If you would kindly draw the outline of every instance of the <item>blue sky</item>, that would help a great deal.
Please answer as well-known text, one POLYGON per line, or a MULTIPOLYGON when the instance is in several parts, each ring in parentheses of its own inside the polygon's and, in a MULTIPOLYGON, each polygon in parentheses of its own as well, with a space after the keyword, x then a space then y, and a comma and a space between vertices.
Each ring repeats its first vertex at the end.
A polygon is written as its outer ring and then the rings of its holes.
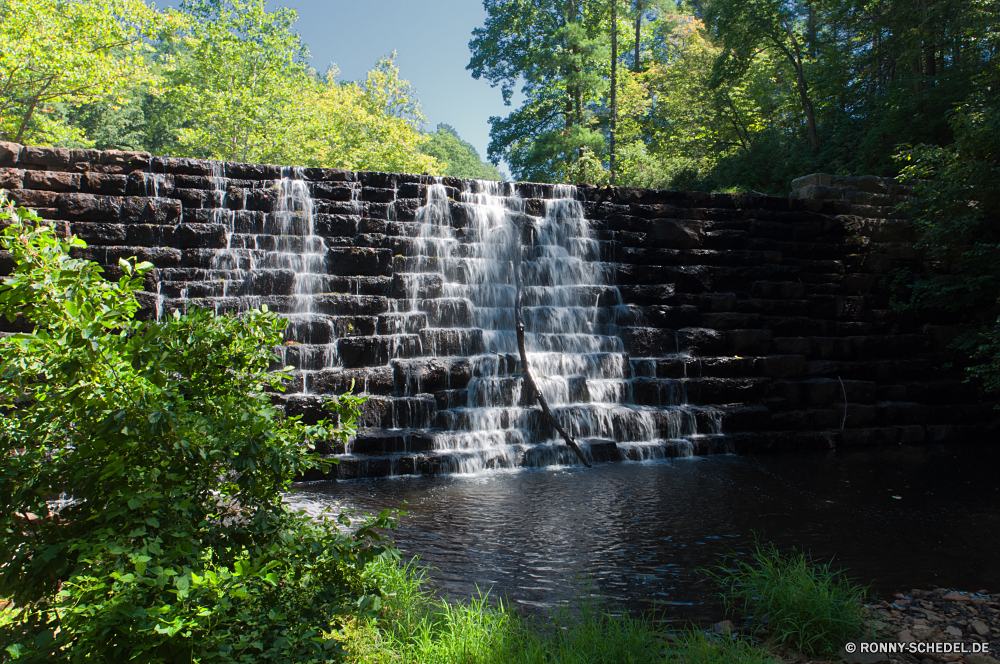
POLYGON ((489 116, 494 115, 506 116, 513 108, 504 106, 499 88, 491 88, 488 82, 474 79, 466 68, 471 55, 468 46, 473 28, 483 25, 487 15, 480 0, 268 0, 271 8, 281 5, 295 9, 299 16, 296 28, 310 49, 314 68, 323 73, 331 62, 341 70, 341 80, 360 80, 380 57, 395 50, 401 75, 410 81, 418 93, 428 120, 427 129, 432 130, 441 122, 453 125, 462 138, 473 144, 485 160, 489 139, 489 116))
MULTIPOLYGON (((380 57, 397 51, 397 63, 402 77, 409 80, 418 93, 427 121, 426 130, 433 131, 439 122, 452 125, 463 139, 474 145, 484 161, 489 140, 489 116, 506 116, 513 108, 504 106, 499 88, 491 88, 488 82, 475 80, 465 68, 471 56, 468 46, 473 28, 484 25, 486 13, 480 0, 268 0, 268 9, 285 6, 295 9, 299 17, 295 27, 311 51, 313 67, 322 74, 332 62, 340 69, 340 80, 362 80, 380 57)), ((180 0, 156 0, 158 6, 177 6, 180 0)), ((515 96, 515 106, 521 102, 515 96)))

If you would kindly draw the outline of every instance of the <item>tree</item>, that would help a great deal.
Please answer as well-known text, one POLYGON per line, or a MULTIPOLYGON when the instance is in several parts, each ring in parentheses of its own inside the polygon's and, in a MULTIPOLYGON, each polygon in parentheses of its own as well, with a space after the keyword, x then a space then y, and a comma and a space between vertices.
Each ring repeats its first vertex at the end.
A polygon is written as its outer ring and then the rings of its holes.
POLYGON ((392 55, 381 59, 362 84, 351 82, 340 83, 336 79, 336 70, 331 70, 323 80, 316 80, 299 92, 299 102, 289 112, 287 127, 271 158, 274 162, 364 170, 438 174, 443 167, 431 156, 420 151, 427 137, 419 130, 424 121, 416 94, 408 82, 400 76, 392 55))
POLYGON ((121 260, 119 280, 105 280, 97 264, 72 258, 69 251, 85 245, 77 239, 62 240, 35 215, 0 203, 0 244, 16 265, 0 286, 0 314, 33 330, 0 338, 0 500, 5 507, 0 513, 0 595, 12 601, 17 613, 0 628, 0 648, 26 662, 94 661, 329 661, 337 644, 326 636, 345 617, 378 608, 377 589, 361 577, 366 563, 387 552, 374 528, 392 525, 386 512, 350 535, 288 511, 281 498, 295 475, 319 462, 311 452, 316 438, 347 438, 362 398, 346 395, 330 406, 341 423, 306 426, 272 406, 272 394, 289 375, 268 370, 287 321, 264 309, 235 317, 195 309, 157 321, 138 320, 136 295, 151 264, 121 260))
POLYGON ((180 7, 191 19, 189 33, 185 40, 185 49, 167 74, 169 85, 167 93, 171 105, 181 110, 188 121, 178 134, 180 151, 185 155, 248 162, 273 161, 268 159, 287 130, 292 109, 302 89, 308 86, 311 72, 304 62, 309 52, 291 27, 297 17, 292 9, 280 8, 273 12, 266 11, 266 0, 186 0, 180 7))
POLYGON ((593 105, 599 101, 606 85, 602 76, 603 58, 602 23, 605 19, 607 4, 593 0, 483 0, 488 16, 485 27, 474 29, 470 48, 473 54, 468 67, 475 78, 486 78, 494 87, 500 86, 505 102, 510 104, 515 86, 521 81, 526 102, 506 118, 490 117, 491 141, 487 156, 494 165, 505 158, 517 179, 551 181, 574 181, 601 170, 600 159, 593 156, 603 153, 606 138, 597 129, 593 105))
POLYGON ((177 19, 172 13, 159 13, 141 0, 0 0, 0 137, 22 143, 49 144, 80 140, 80 132, 64 121, 59 106, 91 102, 98 99, 113 99, 132 85, 151 81, 151 73, 144 56, 149 39, 164 30, 176 27, 177 19))
POLYGON ((966 324, 968 331, 957 340, 957 347, 969 358, 971 375, 980 378, 988 391, 1000 395, 1000 227, 1000 105, 992 94, 972 99, 953 113, 951 121, 956 137, 954 145, 943 147, 922 145, 903 151, 898 157, 904 165, 903 176, 914 182, 916 197, 905 207, 921 232, 920 245, 932 260, 927 271, 910 284, 910 297, 905 306, 938 312, 953 322, 966 324))
POLYGON ((814 151, 819 148, 816 115, 805 73, 807 55, 802 40, 802 27, 809 9, 784 0, 706 0, 696 3, 722 50, 714 65, 711 87, 717 87, 740 78, 747 72, 760 50, 764 49, 784 58, 794 70, 796 91, 806 120, 808 141, 814 151))
POLYGON ((448 124, 439 124, 435 133, 430 134, 421 149, 424 153, 432 156, 445 166, 443 171, 444 175, 477 179, 494 180, 505 180, 504 175, 494 166, 482 162, 478 153, 474 146, 460 138, 456 130, 448 124))

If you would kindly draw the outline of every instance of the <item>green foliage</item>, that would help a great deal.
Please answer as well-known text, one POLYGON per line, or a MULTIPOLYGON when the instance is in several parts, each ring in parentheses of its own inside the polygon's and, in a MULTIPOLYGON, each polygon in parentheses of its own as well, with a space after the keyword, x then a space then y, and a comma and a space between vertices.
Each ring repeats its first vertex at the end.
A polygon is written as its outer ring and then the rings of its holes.
POLYGON ((274 159, 283 163, 346 168, 352 170, 373 170, 395 172, 439 173, 442 167, 433 157, 419 151, 427 137, 418 129, 424 121, 416 94, 407 80, 401 78, 394 55, 381 58, 362 84, 350 82, 340 83, 332 70, 323 81, 316 80, 301 92, 301 97, 294 109, 289 132, 284 136, 281 154, 274 159))
POLYGON ((948 147, 918 146, 900 153, 904 176, 912 179, 916 196, 906 207, 907 215, 917 223, 921 232, 920 245, 934 261, 927 272, 919 277, 910 287, 908 305, 938 312, 952 322, 969 324, 972 329, 958 340, 958 347, 970 360, 970 374, 980 379, 987 392, 1000 393, 1000 235, 1000 105, 989 96, 971 101, 950 117, 956 141, 948 147))
POLYGON ((290 30, 297 16, 292 9, 280 8, 273 12, 266 11, 266 0, 185 0, 181 7, 190 20, 183 55, 167 71, 167 94, 170 105, 182 116, 191 120, 179 129, 178 141, 181 155, 215 157, 233 161, 273 161, 274 144, 280 142, 299 91, 306 87, 310 72, 305 63, 308 51, 297 35, 290 30))
POLYGON ((490 117, 492 139, 487 156, 495 164, 506 158, 516 178, 540 181, 584 181, 588 154, 603 153, 605 138, 597 129, 594 106, 606 86, 600 70, 605 48, 601 26, 606 8, 595 3, 552 0, 483 0, 488 16, 486 25, 473 31, 474 38, 470 44, 473 56, 468 67, 475 78, 486 78, 494 86, 500 86, 506 103, 510 103, 516 85, 520 82, 526 99, 523 105, 506 118, 490 117))
POLYGON ((1 0, 0 5, 0 139, 39 144, 78 142, 83 138, 78 128, 66 122, 62 106, 114 99, 132 85, 147 83, 152 75, 142 56, 149 39, 175 28, 174 15, 169 12, 159 13, 141 0, 1 0))
POLYGON ((431 133, 421 149, 424 153, 433 157, 446 166, 443 173, 448 176, 489 180, 505 180, 503 174, 494 166, 482 162, 479 155, 474 146, 461 139, 454 128, 446 124, 439 124, 435 133, 431 133))
POLYGON ((669 651, 668 662, 677 662, 685 664, 778 664, 779 660, 770 656, 762 649, 745 640, 726 634, 711 637, 696 629, 689 629, 682 632, 674 641, 669 651))
POLYGON ((441 164, 419 150, 425 140, 416 92, 401 78, 392 57, 381 59, 362 82, 337 82, 335 66, 323 78, 306 64, 307 48, 293 28, 297 12, 283 6, 269 12, 265 0, 184 0, 178 10, 158 10, 141 0, 0 0, 0 139, 68 147, 147 150, 161 155, 403 172, 441 172, 441 164))
POLYGON ((96 264, 70 256, 82 241, 61 239, 31 211, 5 206, 0 214, 4 227, 0 242, 17 266, 0 286, 0 314, 33 330, 0 339, 0 454, 0 499, 6 507, 0 515, 0 594, 18 607, 17 619, 0 629, 0 648, 25 661, 74 661, 97 658, 153 662, 198 661, 331 661, 338 653, 333 633, 347 616, 378 609, 378 591, 361 573, 376 556, 391 555, 377 529, 391 526, 394 516, 387 511, 351 533, 288 512, 281 499, 294 476, 320 462, 310 451, 316 438, 347 438, 363 398, 346 395, 330 405, 342 424, 306 426, 271 405, 271 396, 288 374, 267 371, 286 322, 268 310, 218 317, 197 308, 161 321, 137 320, 137 295, 150 264, 121 260, 118 281, 105 280, 96 264))
POLYGON ((773 544, 765 545, 758 543, 748 560, 730 559, 708 573, 720 584, 723 599, 729 612, 744 616, 754 628, 764 628, 773 642, 809 655, 833 654, 847 642, 862 636, 865 629, 863 606, 866 589, 856 585, 832 568, 831 563, 817 563, 807 554, 794 551, 787 556, 780 553, 773 544))
POLYGON ((368 572, 386 592, 386 603, 379 619, 360 623, 346 632, 345 646, 355 659, 372 663, 429 664, 599 664, 681 662, 700 664, 774 664, 760 648, 728 636, 712 638, 692 628, 673 639, 643 619, 613 614, 601 609, 586 587, 571 604, 555 610, 550 619, 538 624, 520 615, 502 602, 491 603, 486 595, 456 603, 438 599, 423 588, 425 577, 413 563, 403 566, 382 560, 370 567, 368 572))
MULTIPOLYGON (((952 0, 911 3, 835 0, 779 2, 775 0, 695 0, 680 2, 619 2, 617 31, 619 47, 616 130, 616 182, 628 185, 754 190, 785 196, 790 180, 812 170, 846 175, 865 174, 896 176, 899 167, 892 157, 901 143, 946 146, 955 138, 946 117, 972 93, 991 89, 983 77, 996 69, 995 26, 1000 5, 992 1, 970 3, 952 0)), ((473 32, 471 72, 500 86, 508 102, 519 84, 526 101, 505 118, 492 118, 490 160, 507 159, 515 177, 553 181, 609 180, 611 3, 606 0, 486 0, 487 23, 473 32)))

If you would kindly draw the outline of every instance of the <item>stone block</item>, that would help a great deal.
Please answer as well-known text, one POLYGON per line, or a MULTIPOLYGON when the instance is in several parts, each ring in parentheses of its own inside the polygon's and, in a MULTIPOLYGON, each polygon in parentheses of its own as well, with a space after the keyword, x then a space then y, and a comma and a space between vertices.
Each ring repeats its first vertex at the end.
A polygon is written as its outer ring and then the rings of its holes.
POLYGON ((386 366, 377 367, 330 369, 316 372, 310 375, 309 388, 311 393, 326 395, 338 395, 351 391, 357 394, 389 395, 394 388, 394 380, 392 367, 386 366))
POLYGON ((770 355, 768 356, 755 358, 754 370, 757 375, 773 378, 786 379, 804 376, 806 369, 806 361, 803 355, 770 355))
POLYGON ((689 402, 698 405, 711 405, 741 403, 751 403, 757 401, 765 395, 770 384, 770 380, 754 378, 713 378, 704 377, 685 380, 684 384, 687 396, 689 402))
POLYGON ((675 297, 676 291, 674 284, 668 284, 646 285, 622 285, 618 288, 624 301, 629 304, 648 305, 663 305, 672 303, 675 297))
POLYGON ((734 355, 743 356, 755 356, 766 355, 769 351, 773 334, 770 329, 733 329, 725 332, 725 341, 727 349, 734 355))
POLYGON ((750 294, 752 298, 773 299, 790 299, 799 300, 804 299, 806 288, 805 284, 800 282, 775 282, 757 281, 752 284, 750 288, 750 294))
POLYGON ((677 249, 691 249, 701 246, 704 240, 705 232, 701 224, 696 222, 661 218, 652 220, 649 233, 653 246, 677 249))
POLYGON ((100 152, 100 164, 105 167, 112 166, 116 166, 131 169, 149 167, 152 158, 149 152, 109 150, 100 152))
POLYGON ((19 169, 9 168, 0 168, 0 189, 9 190, 22 188, 25 172, 19 169))
POLYGON ((16 143, 0 141, 0 167, 6 167, 16 165, 23 150, 23 146, 16 143))
POLYGON ((755 369, 755 362, 762 358, 742 357, 730 357, 722 356, 703 358, 691 363, 697 366, 697 373, 687 372, 690 377, 699 377, 697 376, 730 378, 739 377, 752 377, 758 373, 755 369))
POLYGON ((620 336, 627 353, 637 357, 656 357, 675 351, 677 343, 675 334, 671 331, 654 328, 639 327, 635 328, 625 328, 621 330, 620 336))
POLYGON ((176 236, 179 248, 226 248, 226 228, 220 224, 181 224, 177 227, 176 236))
POLYGON ((796 410, 772 414, 772 422, 774 427, 779 430, 804 431, 821 431, 839 429, 842 418, 842 411, 825 409, 815 409, 811 410, 796 410))
POLYGON ((87 172, 81 177, 83 178, 80 186, 81 190, 87 193, 118 196, 126 194, 128 178, 124 175, 87 172))
POLYGON ((175 224, 181 222, 183 211, 183 207, 180 201, 169 198, 152 198, 132 196, 120 198, 122 219, 134 223, 169 224, 175 224))
POLYGON ((118 221, 121 215, 122 203, 120 198, 108 196, 99 196, 88 194, 60 194, 55 201, 62 216, 69 221, 118 221))
POLYGON ((65 169, 70 163, 70 151, 64 148, 46 147, 24 146, 20 153, 19 160, 21 164, 44 167, 59 170, 65 169))
POLYGON ((78 173, 59 172, 49 171, 24 171, 24 188, 29 189, 55 191, 59 192, 78 191, 80 188, 82 175, 78 173))
POLYGON ((705 328, 684 328, 677 331, 676 340, 677 352, 688 351, 703 356, 718 355, 725 349, 727 341, 727 333, 705 328))
POLYGON ((77 223, 70 224, 72 234, 85 241, 89 245, 109 245, 114 246, 127 244, 126 235, 126 225, 111 223, 77 223))
POLYGON ((772 415, 769 409, 763 405, 739 403, 718 406, 718 410, 721 414, 721 426, 724 433, 756 431, 766 431, 772 427, 772 415))
POLYGON ((391 274, 392 254, 389 249, 379 249, 355 247, 351 248, 332 248, 327 251, 327 267, 329 274, 344 276, 374 276, 391 274))
POLYGON ((736 330, 734 329, 753 327, 759 324, 759 316, 755 314, 732 312, 725 312, 721 313, 707 313, 701 315, 701 326, 718 330, 736 330))
POLYGON ((341 184, 314 183, 309 187, 314 198, 334 201, 347 202, 355 200, 355 189, 349 185, 341 184))
POLYGON ((355 368, 385 365, 393 358, 402 357, 412 357, 418 355, 421 351, 420 338, 416 335, 397 335, 389 337, 374 336, 342 338, 337 341, 337 347, 340 358, 345 368, 355 368))

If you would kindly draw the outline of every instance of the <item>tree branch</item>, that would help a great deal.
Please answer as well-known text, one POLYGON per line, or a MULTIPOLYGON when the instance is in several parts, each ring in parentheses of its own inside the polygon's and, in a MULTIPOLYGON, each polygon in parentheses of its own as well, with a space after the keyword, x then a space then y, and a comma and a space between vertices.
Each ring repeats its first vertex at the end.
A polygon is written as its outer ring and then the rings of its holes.
POLYGON ((516 289, 515 300, 515 318, 518 349, 526 381, 533 397, 537 399, 542 411, 546 417, 563 438, 568 446, 571 447, 583 464, 590 469, 592 465, 574 439, 568 434, 555 417, 541 390, 537 386, 530 369, 525 344, 525 327, 523 322, 521 300, 522 288, 520 276, 521 250, 521 229, 520 222, 511 219, 516 235, 516 242, 514 250, 513 271, 516 289))

